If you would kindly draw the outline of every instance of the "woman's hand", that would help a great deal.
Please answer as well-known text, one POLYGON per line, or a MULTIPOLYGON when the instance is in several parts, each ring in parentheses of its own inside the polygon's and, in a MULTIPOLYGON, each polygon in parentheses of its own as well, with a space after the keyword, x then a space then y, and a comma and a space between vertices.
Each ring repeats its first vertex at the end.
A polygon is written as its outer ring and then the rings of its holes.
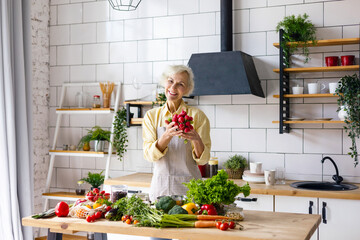
POLYGON ((205 148, 205 147, 199 134, 193 129, 191 131, 187 133, 181 132, 180 136, 185 139, 192 141, 194 148, 195 154, 197 158, 200 158, 205 148))
POLYGON ((177 136, 181 136, 179 135, 183 132, 181 131, 179 131, 175 125, 175 122, 171 122, 165 126, 165 131, 163 135, 159 138, 156 144, 156 146, 162 153, 165 150, 172 138, 172 137, 177 136))

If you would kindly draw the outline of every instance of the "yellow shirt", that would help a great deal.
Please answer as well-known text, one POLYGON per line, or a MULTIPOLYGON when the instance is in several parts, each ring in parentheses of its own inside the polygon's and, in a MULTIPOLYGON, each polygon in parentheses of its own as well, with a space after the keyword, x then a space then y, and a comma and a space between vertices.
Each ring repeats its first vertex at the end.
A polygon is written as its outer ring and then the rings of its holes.
MULTIPOLYGON (((168 152, 168 147, 162 152, 156 147, 157 139, 158 141, 157 131, 157 127, 165 127, 165 120, 172 116, 172 115, 168 108, 166 103, 161 107, 152 109, 146 112, 142 125, 143 129, 142 136, 143 134, 143 144, 144 158, 150 162, 154 162, 158 160, 164 156, 168 152)), ((207 117, 201 110, 191 106, 188 106, 182 101, 179 107, 175 113, 180 114, 183 109, 186 111, 189 116, 193 117, 193 126, 195 130, 200 136, 204 145, 204 150, 200 158, 196 157, 193 144, 192 145, 192 155, 194 160, 200 165, 206 164, 209 161, 210 157, 211 142, 210 135, 210 125, 209 121, 207 117)))

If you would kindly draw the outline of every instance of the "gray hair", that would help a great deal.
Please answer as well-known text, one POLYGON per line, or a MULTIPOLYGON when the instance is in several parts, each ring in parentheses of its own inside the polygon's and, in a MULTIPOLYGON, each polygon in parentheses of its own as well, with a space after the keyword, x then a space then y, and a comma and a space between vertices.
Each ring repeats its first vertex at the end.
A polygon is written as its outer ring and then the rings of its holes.
POLYGON ((190 95, 193 92, 194 88, 194 75, 192 70, 190 67, 183 65, 171 65, 167 66, 163 73, 162 73, 160 81, 160 85, 165 86, 166 80, 167 82, 168 77, 172 76, 178 73, 186 72, 188 75, 188 80, 187 87, 188 91, 187 91, 186 95, 190 95))

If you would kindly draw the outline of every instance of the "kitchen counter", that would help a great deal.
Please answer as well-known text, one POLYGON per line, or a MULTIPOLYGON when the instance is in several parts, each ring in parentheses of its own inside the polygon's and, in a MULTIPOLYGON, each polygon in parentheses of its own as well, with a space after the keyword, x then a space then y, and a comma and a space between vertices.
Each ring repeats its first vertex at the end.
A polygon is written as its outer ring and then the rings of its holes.
POLYGON ((257 211, 244 211, 245 216, 245 220, 241 223, 244 227, 244 231, 236 230, 221 231, 215 228, 199 229, 201 228, 172 228, 160 229, 144 227, 139 228, 120 222, 109 221, 102 219, 92 223, 88 223, 85 219, 72 218, 68 217, 62 218, 55 217, 46 219, 34 219, 30 217, 26 217, 21 220, 24 226, 47 228, 52 232, 65 233, 73 233, 81 231, 86 232, 111 233, 164 238, 195 240, 217 240, 221 239, 234 240, 246 239, 247 240, 256 239, 273 240, 277 239, 300 240, 309 239, 318 227, 320 222, 320 215, 297 214, 291 213, 280 213, 257 211))
MULTIPOLYGON (((346 191, 324 191, 297 189, 290 187, 290 184, 296 181, 286 181, 286 184, 280 185, 268 186, 264 184, 258 184, 250 183, 251 189, 251 194, 274 195, 288 196, 305 197, 328 198, 345 199, 360 200, 360 188, 354 190, 346 191)), ((127 185, 131 187, 140 187, 149 188, 151 183, 152 173, 136 173, 116 178, 110 179, 105 180, 105 185, 118 185, 123 184, 127 185)), ((246 182, 242 180, 236 179, 231 179, 237 184, 241 186, 245 184, 246 182)), ((360 187, 360 184, 355 184, 355 185, 360 187)))

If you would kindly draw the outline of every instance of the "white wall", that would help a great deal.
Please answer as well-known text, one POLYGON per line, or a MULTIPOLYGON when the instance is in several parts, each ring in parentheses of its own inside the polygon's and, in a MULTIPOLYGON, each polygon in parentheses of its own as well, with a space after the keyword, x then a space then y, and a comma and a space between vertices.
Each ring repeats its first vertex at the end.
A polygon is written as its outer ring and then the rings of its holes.
MULTIPOLYGON (((353 160, 346 155, 350 143, 341 125, 303 124, 294 125, 290 134, 278 134, 278 125, 270 123, 278 118, 278 99, 272 98, 273 94, 278 94, 278 75, 271 70, 278 67, 278 50, 271 45, 278 40, 278 36, 274 30, 277 23, 286 15, 308 13, 312 21, 316 25, 318 39, 359 37, 360 1, 353 0, 335 1, 309 0, 234 0, 234 48, 253 55, 266 98, 241 95, 225 96, 203 96, 191 101, 206 113, 211 123, 212 150, 222 164, 230 154, 240 153, 252 161, 262 161, 265 168, 285 167, 288 179, 321 179, 321 160, 326 154, 334 158, 345 180, 360 182, 360 167, 353 168, 353 160)), ((219 0, 143 0, 135 12, 119 12, 110 8, 108 1, 74 0, 52 0, 50 10, 50 139, 52 139, 55 125, 55 110, 59 102, 59 93, 63 82, 76 82, 121 81, 124 85, 124 93, 129 99, 136 93, 131 80, 136 77, 145 84, 156 84, 164 66, 173 63, 181 63, 186 64, 192 53, 220 51, 220 25, 219 0)), ((64 157, 55 162, 56 169, 52 184, 52 190, 69 190, 74 187, 77 179, 91 171, 99 171, 105 167, 104 159, 75 159, 64 157)), ((128 151, 123 162, 113 159, 110 176, 114 177, 137 171, 151 172, 153 167, 142 158, 142 150, 141 127, 132 127, 128 129, 130 137, 128 151)), ((68 116, 63 120, 58 148, 64 144, 76 144, 78 139, 94 124, 109 126, 110 120, 102 116, 68 116)), ((293 116, 316 117, 332 117, 337 120, 336 99, 298 99, 293 101, 293 116)), ((358 54, 358 46, 335 46, 312 49, 311 60, 308 66, 323 66, 325 55, 358 54)), ((292 84, 305 85, 318 80, 326 83, 336 81, 345 73, 307 73, 292 75, 292 84)), ((328 179, 334 172, 333 167, 326 162, 324 172, 328 179)), ((75 94, 80 90, 75 88, 67 97, 68 105, 73 103, 75 94)), ((99 89, 90 91, 100 93, 99 89)))

